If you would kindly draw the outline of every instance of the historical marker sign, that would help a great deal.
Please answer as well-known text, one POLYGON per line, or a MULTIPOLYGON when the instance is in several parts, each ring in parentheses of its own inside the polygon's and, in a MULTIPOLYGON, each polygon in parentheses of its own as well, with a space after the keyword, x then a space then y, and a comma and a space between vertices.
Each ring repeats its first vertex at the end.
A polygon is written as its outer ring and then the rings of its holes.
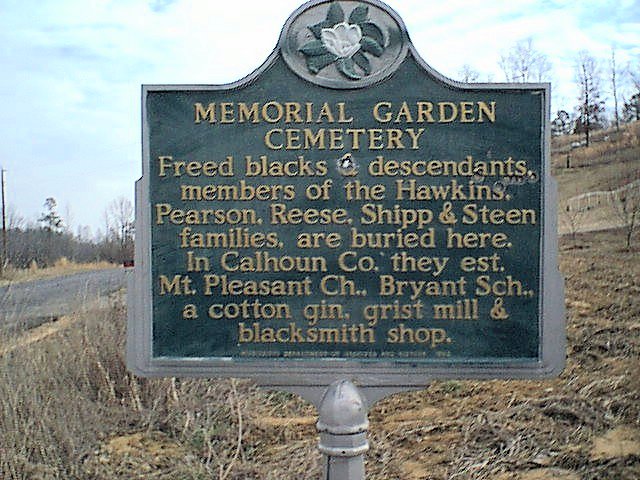
POLYGON ((549 173, 548 144, 549 84, 458 84, 430 69, 416 53, 398 16, 379 1, 311 1, 294 13, 284 27, 277 49, 255 73, 232 85, 143 87, 143 177, 137 185, 136 264, 131 294, 129 365, 143 375, 243 376, 271 385, 324 385, 346 375, 364 386, 418 386, 435 377, 530 377, 556 374, 564 365, 564 317, 562 285, 556 262, 556 192, 549 173))

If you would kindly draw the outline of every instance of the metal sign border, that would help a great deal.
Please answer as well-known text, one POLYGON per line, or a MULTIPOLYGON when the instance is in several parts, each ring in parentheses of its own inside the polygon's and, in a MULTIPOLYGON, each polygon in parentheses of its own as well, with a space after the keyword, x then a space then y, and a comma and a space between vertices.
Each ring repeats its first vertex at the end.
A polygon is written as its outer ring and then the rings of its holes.
MULTIPOLYGON (((372 389, 383 389, 386 393, 423 386, 435 379, 509 379, 548 378, 556 376, 563 370, 566 360, 566 345, 564 291, 564 283, 558 268, 557 206, 558 202, 557 185, 550 173, 550 83, 534 84, 464 84, 447 78, 431 68, 419 55, 409 39, 407 52, 421 67, 438 81, 457 90, 526 90, 543 95, 541 146, 542 156, 542 221, 540 250, 541 254, 539 299, 540 305, 540 362, 512 362, 498 361, 430 363, 401 360, 305 359, 270 359, 252 360, 227 357, 205 358, 152 358, 152 324, 151 233, 149 129, 147 122, 146 100, 148 93, 162 91, 216 91, 233 89, 256 81, 264 71, 270 68, 280 54, 280 44, 262 65, 250 75, 234 83, 218 85, 147 85, 142 87, 142 141, 143 175, 136 183, 136 225, 135 272, 129 277, 128 299, 127 364, 129 369, 139 376, 235 377, 252 379, 260 385, 293 391, 318 389, 341 379, 349 379, 361 387, 372 389)), ((383 3, 376 0, 362 0, 387 10, 399 23, 407 39, 406 29, 399 16, 383 3)), ((315 0, 298 8, 284 26, 281 38, 285 35, 284 29, 298 13, 325 0, 315 0)))

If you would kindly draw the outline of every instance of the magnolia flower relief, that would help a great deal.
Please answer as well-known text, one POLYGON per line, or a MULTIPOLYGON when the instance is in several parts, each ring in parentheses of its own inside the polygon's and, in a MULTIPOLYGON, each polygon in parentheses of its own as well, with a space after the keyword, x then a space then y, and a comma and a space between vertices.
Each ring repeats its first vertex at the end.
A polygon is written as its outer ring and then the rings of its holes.
POLYGON ((348 24, 344 22, 335 25, 333 28, 323 28, 321 31, 321 41, 324 46, 331 53, 335 55, 339 58, 350 58, 360 50, 361 46, 360 42, 362 37, 362 33, 361 28, 357 25, 348 24))
POLYGON ((313 34, 315 38, 298 49, 305 55, 308 69, 314 74, 335 63, 337 69, 344 77, 354 80, 358 80, 370 74, 372 70, 371 63, 367 54, 379 57, 384 53, 384 36, 381 29, 368 19, 369 11, 368 6, 360 5, 353 9, 346 22, 344 12, 338 1, 330 4, 325 21, 308 27, 313 34))

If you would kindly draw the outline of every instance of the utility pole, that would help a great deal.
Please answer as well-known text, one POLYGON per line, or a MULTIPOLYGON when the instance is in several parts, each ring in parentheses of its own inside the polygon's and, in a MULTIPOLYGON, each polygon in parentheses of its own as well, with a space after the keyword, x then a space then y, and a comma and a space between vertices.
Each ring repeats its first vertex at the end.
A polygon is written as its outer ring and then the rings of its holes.
POLYGON ((6 213, 5 188, 5 170, 0 168, 0 175, 2 210, 2 257, 0 261, 0 275, 2 275, 4 271, 5 264, 7 263, 7 236, 6 213))

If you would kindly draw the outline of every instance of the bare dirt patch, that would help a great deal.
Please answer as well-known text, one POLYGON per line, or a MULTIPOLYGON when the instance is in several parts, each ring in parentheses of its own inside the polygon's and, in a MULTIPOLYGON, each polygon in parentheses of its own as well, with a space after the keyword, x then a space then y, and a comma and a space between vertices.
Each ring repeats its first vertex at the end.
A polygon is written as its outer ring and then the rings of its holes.
POLYGON ((129 475, 129 478, 137 478, 142 479, 149 478, 154 472, 163 471, 167 475, 171 472, 175 472, 174 466, 183 462, 196 459, 186 449, 162 432, 139 432, 110 438, 95 454, 86 461, 84 467, 88 474, 97 474, 109 464, 109 470, 118 475, 129 475))
POLYGON ((515 474, 511 473, 499 475, 495 480, 581 480, 577 474, 566 470, 554 468, 539 468, 515 474))
POLYGON ((608 460, 621 457, 634 456, 640 457, 640 429, 630 426, 620 426, 605 433, 605 434, 594 439, 593 447, 591 451, 591 460, 608 460))
POLYGON ((317 421, 316 416, 300 417, 279 417, 265 416, 254 419, 255 425, 266 429, 270 428, 287 427, 294 427, 314 425, 317 421))

